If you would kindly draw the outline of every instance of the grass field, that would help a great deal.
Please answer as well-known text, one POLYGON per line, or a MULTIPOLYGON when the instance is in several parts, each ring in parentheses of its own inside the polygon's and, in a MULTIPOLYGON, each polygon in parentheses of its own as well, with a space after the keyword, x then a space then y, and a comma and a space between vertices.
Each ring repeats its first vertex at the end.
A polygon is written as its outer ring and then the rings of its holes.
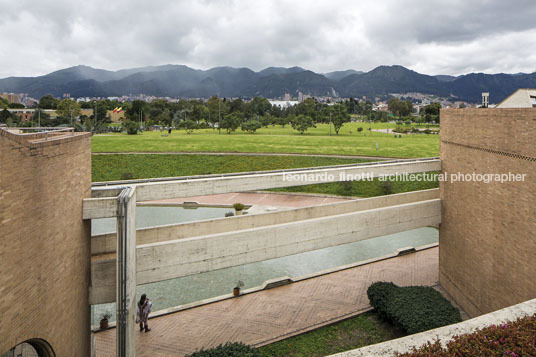
MULTIPOLYGON (((419 181, 420 180, 411 181, 407 180, 393 181, 380 181, 378 178, 371 181, 364 180, 360 181, 353 181, 337 182, 280 188, 270 190, 270 191, 281 192, 312 193, 345 196, 364 197, 374 197, 383 195, 415 191, 435 188, 439 188, 439 181, 435 180, 419 181)), ((422 178, 428 178, 420 174, 417 175, 422 178)))
MULTIPOLYGON (((92 178, 94 182, 144 178, 167 177, 255 171, 347 164, 365 162, 371 160, 321 157, 293 156, 226 156, 204 155, 144 154, 113 154, 109 155, 92 155, 92 178)), ((281 188, 271 190, 278 192, 293 192, 316 193, 345 196, 372 197, 393 193, 398 193, 439 187, 438 181, 394 181, 389 184, 376 179, 372 181, 362 181, 340 182, 281 188)))
POLYGON ((132 179, 141 178, 170 177, 196 175, 269 170, 347 164, 370 161, 361 159, 349 159, 322 157, 292 156, 226 156, 204 155, 144 154, 139 155, 133 154, 114 154, 110 155, 92 155, 92 178, 93 182, 102 181, 108 181, 125 179, 127 173, 132 179))
MULTIPOLYGON (((439 152, 439 135, 428 135, 424 134, 406 135, 395 139, 393 135, 367 131, 368 123, 348 123, 341 130, 340 135, 329 136, 329 125, 321 124, 302 135, 293 130, 287 125, 284 129, 279 126, 259 129, 256 134, 247 134, 239 130, 229 135, 222 132, 219 136, 217 130, 210 129, 198 130, 191 134, 187 134, 183 131, 174 130, 170 136, 163 136, 159 131, 142 133, 137 135, 116 134, 96 135, 92 138, 92 152, 176 152, 180 151, 193 152, 205 151, 210 152, 251 152, 357 155, 396 157, 408 158, 437 156, 439 152), (358 133, 356 129, 360 126, 365 127, 364 132, 358 133)), ((373 124, 373 128, 386 128, 387 124, 373 124)), ((390 123, 391 128, 397 125, 390 123)))
POLYGON ((265 346, 258 349, 259 355, 263 357, 274 356, 291 356, 295 357, 324 356, 365 346, 389 340, 403 336, 402 332, 388 324, 379 320, 374 312, 368 312, 347 320, 294 337, 265 346))

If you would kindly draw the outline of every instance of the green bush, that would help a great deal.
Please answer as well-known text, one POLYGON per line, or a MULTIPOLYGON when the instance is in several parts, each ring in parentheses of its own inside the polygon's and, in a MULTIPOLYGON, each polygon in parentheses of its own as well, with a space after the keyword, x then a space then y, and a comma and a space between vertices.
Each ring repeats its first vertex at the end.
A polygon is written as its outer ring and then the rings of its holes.
POLYGON ((414 347, 412 352, 401 354, 397 354, 397 356, 412 357, 437 356, 441 357, 454 356, 508 356, 512 357, 529 356, 536 356, 536 314, 532 316, 527 316, 510 322, 497 325, 492 325, 469 334, 454 336, 452 340, 446 343, 446 347, 442 347, 441 343, 437 340, 432 343, 430 342, 418 348, 414 347))
POLYGON ((185 357, 251 357, 258 356, 257 350, 251 346, 238 342, 232 343, 228 342, 224 345, 220 345, 214 348, 208 349, 201 349, 201 350, 188 355, 185 357))
POLYGON ((121 180, 130 180, 134 179, 134 177, 132 173, 128 172, 125 172, 121 174, 121 180))
POLYGON ((378 312, 381 317, 399 327, 410 334, 420 332, 454 323, 461 322, 461 317, 459 311, 437 291, 431 287, 419 286, 399 287, 391 283, 380 282, 372 284, 367 291, 371 304, 378 312))
POLYGON ((234 202, 233 207, 236 211, 242 211, 245 207, 245 205, 241 203, 235 203, 234 202))
POLYGON ((395 290, 398 289, 398 286, 391 282, 376 282, 369 286, 367 290, 367 294, 371 305, 376 309, 379 316, 384 320, 388 320, 390 318, 386 314, 387 309, 386 304, 388 300, 388 296, 395 290))
POLYGON ((138 123, 133 121, 128 121, 123 124, 123 125, 128 135, 135 135, 138 133, 139 127, 138 123))
POLYGON ((388 195, 393 194, 394 190, 394 186, 392 181, 388 180, 384 181, 383 181, 378 185, 380 185, 381 193, 382 191, 383 195, 388 195))

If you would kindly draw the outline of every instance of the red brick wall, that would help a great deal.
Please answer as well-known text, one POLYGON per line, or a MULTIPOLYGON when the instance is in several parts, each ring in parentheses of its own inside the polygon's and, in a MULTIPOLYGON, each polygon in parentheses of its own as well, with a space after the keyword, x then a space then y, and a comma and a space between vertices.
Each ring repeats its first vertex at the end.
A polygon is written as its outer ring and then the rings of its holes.
POLYGON ((440 154, 442 161, 442 170, 450 175, 457 172, 468 173, 506 173, 527 174, 524 182, 491 183, 473 182, 441 182, 440 187, 442 203, 442 223, 440 227, 440 283, 470 315, 474 316, 492 311, 536 297, 536 109, 450 109, 441 111, 441 139, 440 154))
POLYGON ((86 134, 30 145, 4 132, 0 136, 0 334, 0 355, 16 345, 30 338, 42 338, 51 344, 57 356, 87 356, 90 350, 88 290, 89 282, 90 236, 89 223, 82 221, 82 199, 91 195, 91 170, 90 135, 86 134))

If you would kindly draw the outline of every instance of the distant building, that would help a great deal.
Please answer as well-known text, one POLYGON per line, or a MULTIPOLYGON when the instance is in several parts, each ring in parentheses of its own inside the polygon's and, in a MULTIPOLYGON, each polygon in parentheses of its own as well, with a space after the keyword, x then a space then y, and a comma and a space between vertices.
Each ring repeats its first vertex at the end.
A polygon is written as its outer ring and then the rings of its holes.
POLYGON ((15 114, 16 115, 20 118, 22 122, 26 122, 31 120, 31 119, 34 114, 35 109, 29 109, 25 108, 23 109, 7 109, 11 114, 15 114))
POLYGON ((289 100, 290 102, 291 98, 290 93, 285 93, 283 99, 283 100, 288 102, 289 100))
POLYGON ((519 89, 510 95, 498 104, 496 108, 536 108, 536 89, 524 89, 519 89))
POLYGON ((290 101, 292 100, 287 101, 269 100, 270 104, 279 106, 280 108, 284 108, 288 107, 293 106, 299 103, 298 101, 290 101))
POLYGON ((23 104, 27 107, 29 107, 36 106, 39 102, 40 101, 36 99, 31 97, 26 96, 26 97, 23 98, 22 103, 23 104))
POLYGON ((489 92, 483 92, 482 95, 482 107, 484 108, 488 108, 489 104, 489 92))
POLYGON ((18 94, 10 93, 2 93, 1 92, 0 97, 5 99, 9 102, 7 103, 20 103, 20 98, 18 94))
POLYGON ((298 92, 298 102, 300 102, 300 103, 304 101, 309 98, 311 98, 311 95, 303 94, 302 92, 298 92))

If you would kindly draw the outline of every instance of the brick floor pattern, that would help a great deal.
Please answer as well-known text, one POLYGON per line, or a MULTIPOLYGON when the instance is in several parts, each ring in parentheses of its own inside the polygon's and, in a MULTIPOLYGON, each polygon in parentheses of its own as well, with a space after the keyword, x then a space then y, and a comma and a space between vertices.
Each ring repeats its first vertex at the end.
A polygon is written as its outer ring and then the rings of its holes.
MULTIPOLYGON (((277 288, 261 291, 148 320, 152 329, 150 333, 137 332, 137 356, 181 356, 203 348, 209 348, 228 341, 238 341, 257 346, 263 345, 332 323, 339 320, 356 315, 370 307, 366 292, 369 285, 376 281, 391 281, 401 286, 414 285, 436 285, 438 281, 438 247, 411 254, 384 260, 305 280, 277 288)), ((115 329, 110 329, 96 334, 96 356, 115 356, 115 329)))

